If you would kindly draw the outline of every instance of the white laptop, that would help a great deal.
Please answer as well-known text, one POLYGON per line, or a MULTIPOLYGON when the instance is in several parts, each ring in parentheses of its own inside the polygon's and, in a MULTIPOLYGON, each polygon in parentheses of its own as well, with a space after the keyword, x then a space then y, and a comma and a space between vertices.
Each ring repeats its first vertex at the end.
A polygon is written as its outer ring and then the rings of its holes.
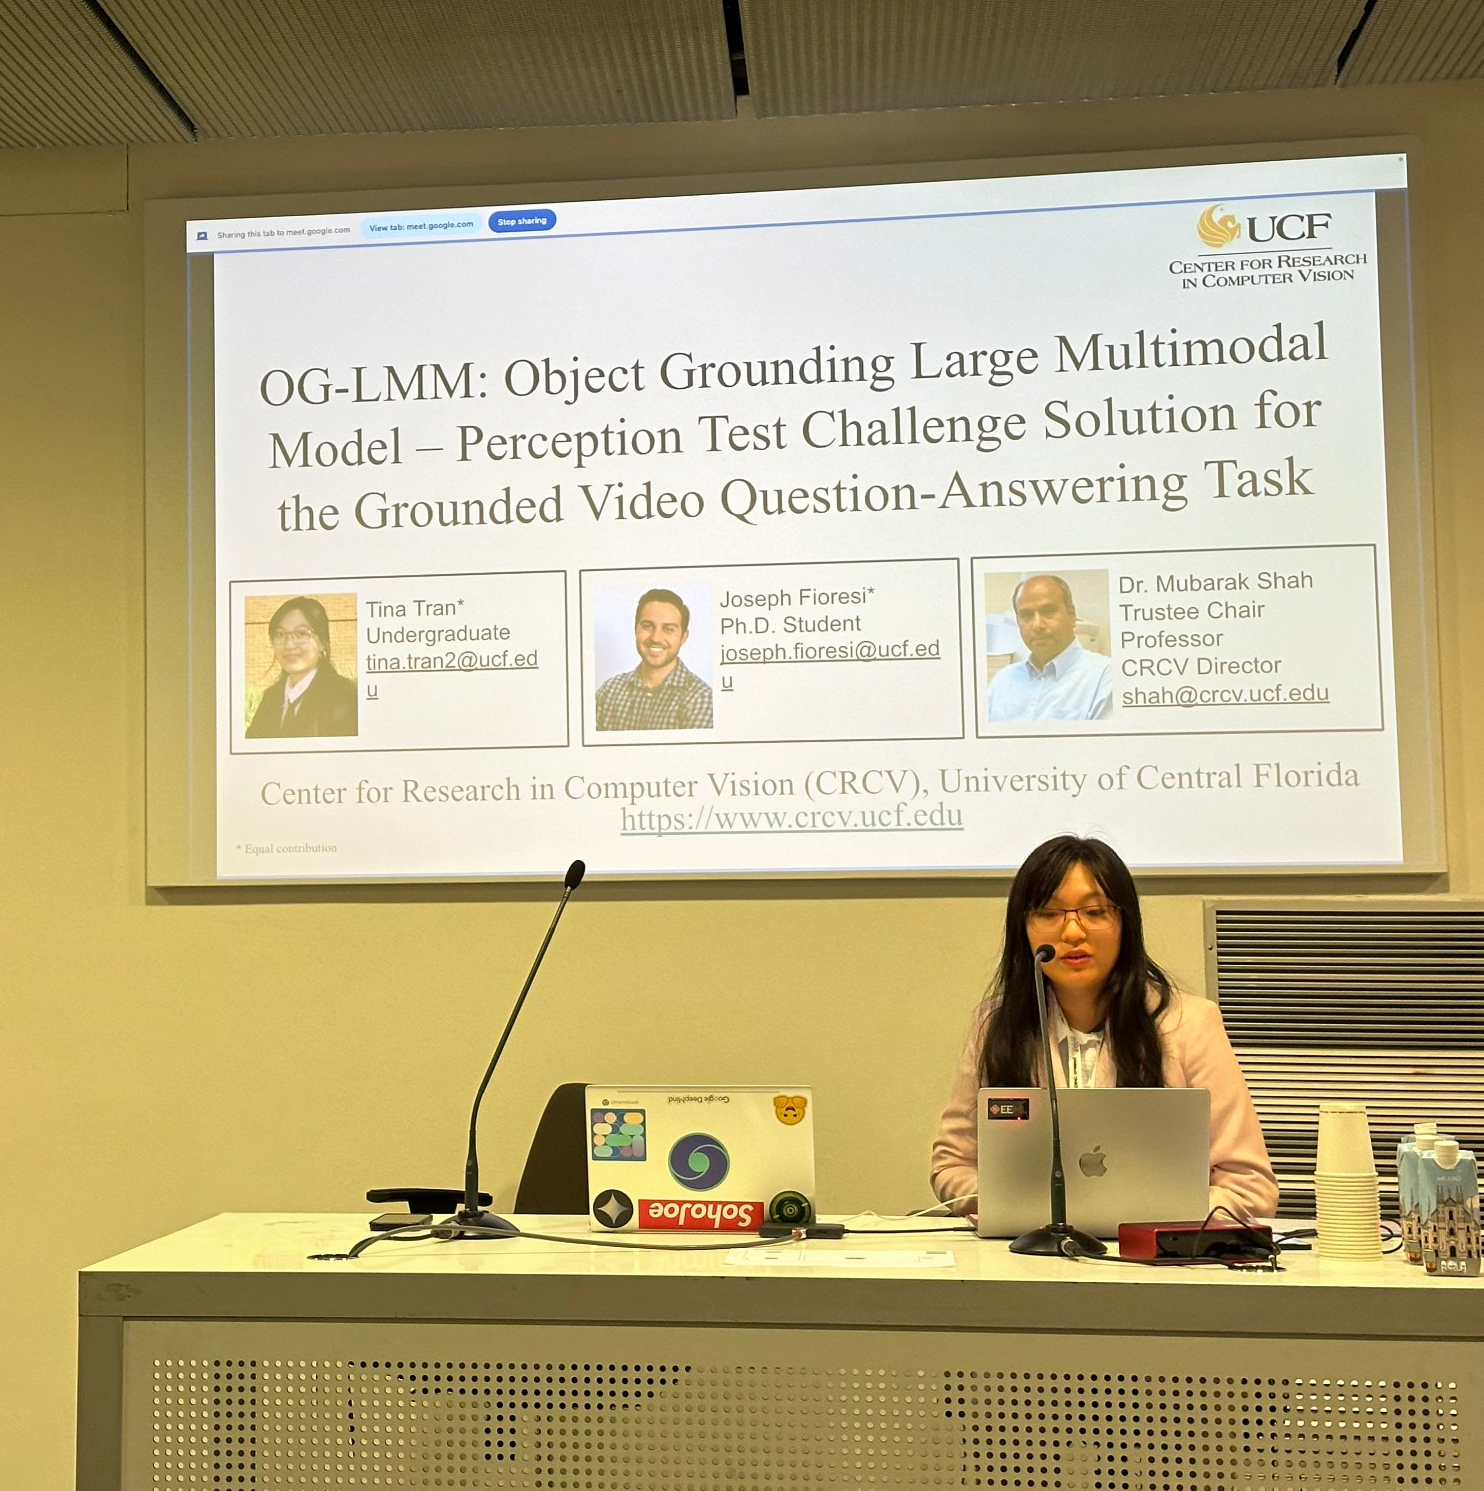
POLYGON ((813 1095, 807 1086, 691 1087, 593 1085, 587 1086, 587 1166, 590 1222, 595 1230, 755 1231, 766 1222, 802 1223, 812 1219, 814 1194, 813 1095))
MULTIPOLYGON (((1119 1223, 1131 1221, 1200 1221, 1208 1211, 1210 1094, 1202 1088, 1058 1088, 1068 1224, 1102 1239, 1116 1238, 1119 1223)), ((1051 1124, 1045 1088, 982 1088, 978 1094, 978 1234, 984 1238, 1014 1238, 1050 1222, 1051 1124)))

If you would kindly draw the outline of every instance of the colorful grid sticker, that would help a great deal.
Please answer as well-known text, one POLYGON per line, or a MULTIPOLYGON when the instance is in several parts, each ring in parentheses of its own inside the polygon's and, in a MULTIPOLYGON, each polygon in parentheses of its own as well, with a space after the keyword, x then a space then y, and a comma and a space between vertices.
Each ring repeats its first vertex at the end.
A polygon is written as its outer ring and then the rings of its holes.
POLYGON ((642 1109, 621 1110, 611 1109, 590 1110, 592 1153, 593 1160, 642 1161, 646 1156, 646 1111, 642 1109))

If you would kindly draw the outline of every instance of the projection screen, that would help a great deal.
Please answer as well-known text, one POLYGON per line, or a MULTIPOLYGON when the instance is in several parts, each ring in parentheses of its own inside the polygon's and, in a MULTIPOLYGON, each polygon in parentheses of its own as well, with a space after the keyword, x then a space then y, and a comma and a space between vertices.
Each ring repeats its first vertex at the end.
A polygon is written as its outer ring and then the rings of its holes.
POLYGON ((149 877, 152 884, 540 876, 580 856, 609 876, 1001 873, 1052 832, 1096 833, 1145 871, 1214 873, 1432 871, 1442 867, 1425 434, 1403 149, 872 184, 501 203, 500 193, 156 204, 150 209, 148 318, 149 877))

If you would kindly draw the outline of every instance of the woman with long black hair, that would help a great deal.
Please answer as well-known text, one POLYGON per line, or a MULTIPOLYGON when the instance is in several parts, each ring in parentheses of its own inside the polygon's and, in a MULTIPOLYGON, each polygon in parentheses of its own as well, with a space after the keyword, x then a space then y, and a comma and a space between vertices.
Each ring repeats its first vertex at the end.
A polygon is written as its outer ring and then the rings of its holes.
POLYGON ((980 1004, 933 1149, 932 1180, 936 1195, 972 1213, 978 1191, 976 1097, 979 1088, 1036 1085, 1042 1081, 1033 960, 1034 949, 1048 943, 1057 955, 1045 968, 1054 1080, 1061 1086, 1118 1086, 1206 1088, 1210 1093, 1210 1203, 1247 1218, 1273 1215, 1279 1194, 1252 1101, 1215 1004, 1178 991, 1145 949, 1141 908, 1132 876, 1119 856, 1101 840, 1063 836, 1043 843, 1023 863, 1009 891, 1002 956, 986 999, 980 1004))
POLYGON ((358 698, 355 683, 335 670, 331 655, 330 624, 323 604, 312 597, 296 596, 280 604, 266 625, 279 674, 265 690, 246 731, 248 739, 341 736, 358 734, 358 698))

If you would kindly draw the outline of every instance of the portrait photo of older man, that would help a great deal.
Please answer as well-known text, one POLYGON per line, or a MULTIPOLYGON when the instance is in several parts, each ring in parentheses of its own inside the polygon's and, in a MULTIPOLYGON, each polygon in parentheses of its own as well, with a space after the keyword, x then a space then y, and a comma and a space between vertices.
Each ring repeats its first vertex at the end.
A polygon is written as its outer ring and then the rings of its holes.
POLYGON ((1107 718, 1112 705, 1112 661, 1107 655, 1091 650, 1079 636, 1079 617, 1071 586, 1063 576, 1046 573, 1025 576, 1014 586, 1009 606, 1025 655, 994 672, 988 691, 988 719, 991 724, 1036 721, 1089 721, 1107 718))

